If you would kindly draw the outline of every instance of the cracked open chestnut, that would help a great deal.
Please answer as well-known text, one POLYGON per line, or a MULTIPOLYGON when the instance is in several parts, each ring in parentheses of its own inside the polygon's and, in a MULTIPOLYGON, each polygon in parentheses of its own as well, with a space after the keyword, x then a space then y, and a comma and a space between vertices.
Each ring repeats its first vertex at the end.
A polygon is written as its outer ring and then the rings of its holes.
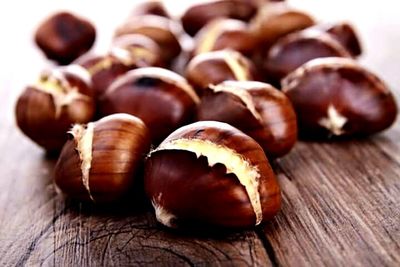
POLYGON ((126 35, 116 38, 108 54, 103 56, 91 55, 92 54, 85 55, 77 59, 74 63, 82 66, 87 69, 90 74, 94 90, 97 98, 100 98, 113 81, 128 71, 136 68, 162 65, 160 55, 160 50, 157 44, 152 40, 145 36, 136 34, 134 35, 126 35))
POLYGON ((242 82, 238 81, 227 81, 215 86, 211 85, 202 98, 197 111, 197 119, 204 121, 211 120, 225 122, 239 129, 256 140, 264 150, 268 157, 273 158, 280 157, 288 153, 293 147, 297 140, 297 130, 296 115, 292 105, 285 94, 268 84, 259 82, 249 81, 242 82))
POLYGON ((60 150, 67 139, 66 133, 73 123, 85 123, 93 119, 95 111, 95 104, 91 87, 90 77, 87 71, 83 68, 77 65, 70 65, 66 67, 60 67, 45 71, 40 75, 39 79, 35 84, 28 86, 18 99, 16 105, 16 116, 17 124, 24 134, 51 153, 60 150))
POLYGON ((144 123, 139 118, 126 114, 116 114, 103 118, 98 121, 85 124, 75 124, 69 132, 70 138, 66 143, 61 153, 55 168, 55 181, 58 187, 69 197, 84 201, 92 201, 96 203, 105 203, 119 200, 125 193, 129 191, 137 178, 135 175, 142 169, 144 158, 150 148, 150 140, 148 130, 144 123))
POLYGON ((355 60, 344 58, 320 58, 308 62, 287 76, 282 82, 282 89, 291 100, 297 113, 300 132, 305 138, 315 138, 341 136, 345 137, 370 135, 386 129, 392 125, 397 115, 397 105, 391 92, 383 82, 375 75, 361 66, 355 60))
POLYGON ((215 51, 201 54, 194 57, 188 64, 186 71, 186 78, 193 86, 200 97, 210 84, 215 85, 227 80, 236 80, 240 81, 257 80, 257 76, 255 67, 251 61, 238 52, 231 50, 223 50, 219 51, 215 51))
POLYGON ((117 29, 115 35, 118 36, 129 34, 141 34, 146 36, 150 38, 156 42, 161 49, 161 57, 165 63, 169 63, 178 56, 181 51, 181 45, 179 41, 179 37, 182 32, 181 26, 176 22, 170 19, 164 17, 153 15, 143 15, 145 16, 132 17, 128 20, 121 26, 117 29))
POLYGON ((154 207, 157 219, 162 224, 168 227, 176 227, 194 224, 200 226, 211 225, 219 227, 238 228, 252 227, 272 218, 279 211, 281 200, 280 189, 275 176, 262 149, 256 141, 236 128, 225 123, 210 121, 203 121, 185 126, 175 131, 148 155, 145 164, 145 190, 154 207))
POLYGON ((351 57, 350 53, 336 40, 328 34, 323 32, 310 29, 305 30, 290 34, 280 39, 272 46, 263 62, 266 80, 277 86, 280 84, 280 80, 288 74, 308 61, 312 59, 324 57, 351 57))
POLYGON ((256 37, 248 28, 247 24, 244 22, 239 20, 223 18, 219 18, 210 22, 195 35, 195 47, 193 51, 193 55, 197 55, 202 53, 219 50, 228 49, 234 50, 246 55, 251 55, 257 45, 257 41, 256 37))
POLYGON ((194 90, 183 77, 171 71, 165 69, 153 67, 136 69, 128 72, 113 82, 100 99, 99 106, 100 114, 107 115, 115 113, 126 113, 134 115, 142 119, 149 128, 153 143, 158 143, 174 130, 180 126, 185 124, 191 122, 195 113, 196 106, 200 101, 194 90))
POLYGON ((58 12, 47 19, 37 28, 35 35, 35 41, 38 46, 48 58, 56 61, 61 64, 68 64, 89 50, 92 46, 95 40, 96 34, 95 29, 90 22, 73 14, 66 12, 58 12))
POLYGON ((257 12, 257 4, 246 0, 215 0, 204 3, 201 3, 194 5, 187 9, 181 18, 181 21, 184 29, 189 35, 193 36, 202 28, 209 22, 214 19, 225 17, 226 18, 231 18, 246 21, 250 20, 257 12))

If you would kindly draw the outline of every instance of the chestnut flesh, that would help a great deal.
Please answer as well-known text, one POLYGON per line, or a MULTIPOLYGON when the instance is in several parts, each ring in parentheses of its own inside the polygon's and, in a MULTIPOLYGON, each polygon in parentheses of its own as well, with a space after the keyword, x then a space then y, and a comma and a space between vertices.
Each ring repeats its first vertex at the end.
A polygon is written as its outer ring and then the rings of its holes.
POLYGON ((361 66, 355 60, 344 58, 320 58, 308 62, 287 76, 282 82, 282 89, 291 100, 297 113, 299 126, 301 135, 310 139, 332 137, 344 137, 363 136, 373 134, 390 127, 395 121, 397 114, 397 106, 392 93, 382 81, 375 75, 361 66))
POLYGON ((210 84, 215 85, 227 80, 236 80, 240 81, 257 80, 258 76, 255 70, 255 67, 251 61, 238 52, 231 50, 223 50, 219 51, 215 51, 201 54, 194 57, 188 64, 186 71, 186 77, 195 89, 200 97, 210 84))
POLYGON ((256 141, 239 130, 225 123, 209 121, 204 121, 185 126, 175 131, 166 139, 155 150, 151 151, 145 163, 145 190, 154 207, 158 221, 168 227, 176 227, 189 225, 225 227, 230 228, 244 228, 253 227, 271 218, 279 211, 281 200, 280 189, 275 176, 263 151, 256 141))
POLYGON ((95 111, 95 103, 91 86, 90 77, 87 71, 78 65, 70 65, 66 67, 59 67, 42 73, 37 83, 29 86, 25 90, 18 99, 16 105, 16 116, 17 124, 24 134, 49 152, 56 152, 60 150, 67 139, 66 133, 73 123, 84 123, 89 122, 93 118, 95 111))
POLYGON ((61 12, 53 15, 45 20, 37 29, 35 35, 35 41, 38 46, 49 59, 54 60, 60 64, 68 64, 89 50, 95 41, 96 33, 94 26, 88 21, 73 14, 66 12, 61 12))
POLYGON ((197 120, 211 120, 225 122, 239 129, 256 140, 264 150, 269 158, 273 158, 280 157, 288 153, 293 147, 297 140, 297 128, 296 115, 293 106, 285 94, 268 84, 259 82, 249 81, 227 81, 215 86, 210 85, 210 87, 202 98, 197 111, 197 120))
POLYGON ((99 105, 99 110, 102 115, 107 115, 115 113, 126 113, 134 115, 142 119, 149 128, 153 143, 160 143, 165 137, 178 127, 191 121, 195 113, 196 106, 200 101, 194 90, 183 77, 171 71, 165 69, 152 67, 133 70, 128 72, 116 80, 101 97, 99 105))
POLYGON ((69 197, 83 201, 92 201, 96 203, 106 203, 116 201, 125 195, 131 188, 134 183, 138 173, 142 168, 144 158, 150 148, 150 141, 147 127, 139 118, 126 114, 115 114, 110 116, 103 118, 98 121, 89 123, 85 125, 78 124, 73 126, 69 132, 71 139, 67 141, 61 153, 55 168, 55 181, 58 187, 69 197))

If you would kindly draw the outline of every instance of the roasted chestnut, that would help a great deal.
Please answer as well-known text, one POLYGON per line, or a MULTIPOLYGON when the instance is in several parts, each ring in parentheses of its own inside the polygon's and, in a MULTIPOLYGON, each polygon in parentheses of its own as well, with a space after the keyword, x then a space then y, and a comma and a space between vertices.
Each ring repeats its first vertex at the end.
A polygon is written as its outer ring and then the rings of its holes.
POLYGON ((247 24, 239 20, 220 18, 221 19, 216 19, 208 23, 195 37, 195 42, 194 55, 217 50, 230 49, 237 51, 245 55, 251 55, 257 45, 257 40, 255 35, 249 31, 247 24))
POLYGON ((132 185, 138 177, 135 176, 142 168, 143 161, 150 148, 150 140, 147 127, 139 118, 126 114, 115 114, 110 116, 103 118, 98 121, 82 125, 83 124, 75 124, 69 132, 70 138, 65 145, 61 153, 55 168, 55 181, 58 187, 69 197, 84 201, 92 201, 96 203, 105 203, 119 200, 127 192, 131 189, 132 185))
POLYGON ((355 30, 353 26, 348 23, 344 22, 338 23, 328 23, 315 25, 311 29, 323 31, 329 34, 345 47, 350 54, 354 57, 356 57, 362 54, 362 50, 361 43, 355 30))
POLYGON ((94 26, 87 20, 67 12, 61 12, 53 15, 45 20, 37 29, 35 35, 35 42, 43 52, 47 58, 54 60, 61 64, 68 64, 91 48, 95 40, 96 34, 94 26))
POLYGON ((159 143, 169 134, 178 127, 191 121, 195 113, 196 106, 199 102, 199 99, 195 92, 183 77, 171 71, 160 68, 150 67, 148 68, 142 68, 130 71, 119 78, 112 84, 100 99, 99 107, 101 115, 106 115, 114 113, 127 113, 137 116, 142 119, 149 128, 153 143, 159 143))
POLYGON ((255 226, 266 220, 270 219, 279 211, 281 200, 280 189, 274 174, 262 149, 256 141, 239 130, 225 123, 208 121, 203 121, 185 126, 175 131, 154 150, 150 152, 145 164, 145 190, 154 207, 157 219, 162 224, 169 227, 177 227, 188 224, 194 224, 198 226, 212 225, 222 227, 243 228, 255 226))
POLYGON ((181 21, 184 29, 189 35, 193 36, 204 26, 213 19, 225 17, 247 21, 251 19, 255 15, 257 11, 257 6, 256 4, 246 0, 215 0, 204 3, 201 3, 194 5, 187 9, 181 18, 181 21))
POLYGON ((163 1, 159 0, 146 0, 148 1, 139 4, 135 6, 130 15, 132 17, 134 17, 146 15, 155 15, 170 18, 170 16, 163 3, 163 1))
POLYGON ((395 120, 397 113, 397 106, 393 95, 383 82, 375 75, 361 66, 354 60, 346 58, 320 58, 308 62, 287 76, 282 82, 282 89, 291 100, 297 113, 300 132, 305 138, 316 138, 338 136, 365 136, 381 131, 391 126, 395 120))
POLYGON ((258 36, 259 42, 263 44, 264 49, 272 45, 280 38, 290 33, 305 29, 315 24, 314 19, 309 15, 299 10, 294 9, 285 3, 273 2, 264 4, 250 23, 251 30, 258 36))
POLYGON ((280 157, 286 154, 292 149, 296 142, 297 138, 297 130, 296 115, 292 105, 286 95, 268 84, 251 81, 227 81, 217 85, 210 85, 208 90, 204 94, 198 107, 197 116, 197 120, 211 120, 225 122, 241 130, 256 140, 264 150, 268 157, 273 158, 280 157))
POLYGON ((217 84, 227 80, 236 80, 240 81, 257 80, 258 77, 256 73, 255 68, 251 61, 246 58, 238 52, 231 50, 220 50, 222 51, 217 51, 200 54, 192 59, 189 63, 186 70, 186 77, 195 89, 200 97, 210 84, 217 84))
POLYGON ((281 79, 294 70, 308 61, 312 59, 324 57, 352 57, 349 53, 341 44, 328 34, 320 31, 310 30, 303 30, 286 36, 278 40, 270 49, 264 61, 265 78, 272 83, 279 85, 281 79))
POLYGON ((95 111, 95 104, 93 98, 93 92, 91 88, 90 77, 87 71, 78 65, 70 65, 66 67, 59 67, 42 73, 37 83, 33 85, 28 86, 19 98, 16 104, 16 117, 17 123, 22 132, 39 145, 51 152, 55 152, 60 150, 67 139, 66 133, 73 123, 85 123, 93 119, 95 111))
POLYGON ((179 36, 182 31, 179 24, 172 20, 167 18, 154 15, 144 15, 146 16, 132 17, 124 24, 116 30, 116 36, 119 36, 127 34, 141 34, 146 36, 152 39, 160 46, 161 50, 161 55, 164 62, 169 63, 181 52, 181 46, 179 40, 179 36))

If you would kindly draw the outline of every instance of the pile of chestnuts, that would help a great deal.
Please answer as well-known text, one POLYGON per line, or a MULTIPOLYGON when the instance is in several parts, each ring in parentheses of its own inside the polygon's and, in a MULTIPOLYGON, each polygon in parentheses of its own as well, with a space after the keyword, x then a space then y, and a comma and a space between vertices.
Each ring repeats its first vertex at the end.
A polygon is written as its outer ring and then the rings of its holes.
POLYGON ((334 140, 370 135, 386 129, 396 120, 397 108, 394 97, 386 85, 375 75, 357 63, 356 58, 363 52, 355 30, 349 23, 319 24, 310 14, 293 8, 284 1, 216 0, 190 7, 179 19, 172 17, 160 1, 148 1, 135 8, 125 23, 116 29, 109 51, 101 55, 93 54, 89 51, 95 41, 96 31, 91 22, 68 12, 54 14, 39 26, 35 35, 35 41, 46 57, 61 65, 42 72, 37 81, 27 87, 16 103, 17 124, 23 133, 47 151, 60 154, 55 169, 55 184, 70 198, 97 203, 116 202, 131 192, 132 187, 141 185, 153 206, 158 221, 169 228, 195 224, 232 228, 245 228, 257 225, 273 217, 280 210, 281 202, 280 186, 269 162, 290 153, 298 138, 334 140), (191 40, 191 49, 185 49, 182 40, 191 40))

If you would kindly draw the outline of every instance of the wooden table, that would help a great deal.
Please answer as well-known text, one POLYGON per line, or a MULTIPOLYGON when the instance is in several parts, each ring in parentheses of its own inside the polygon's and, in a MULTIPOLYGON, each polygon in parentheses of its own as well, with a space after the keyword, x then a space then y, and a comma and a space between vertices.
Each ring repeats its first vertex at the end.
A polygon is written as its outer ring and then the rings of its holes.
MULTIPOLYGON (((0 100, 0 148, 2 152, 0 159, 0 266, 99 266, 153 265, 158 266, 348 266, 400 266, 400 122, 385 133, 363 140, 332 143, 299 142, 292 153, 273 164, 283 191, 283 207, 278 216, 264 226, 251 231, 221 234, 172 232, 164 229, 157 224, 152 211, 135 209, 132 203, 124 207, 100 208, 68 201, 55 191, 52 178, 53 160, 46 159, 42 150, 25 138, 14 125, 13 111, 15 100, 25 84, 32 80, 45 64, 40 55, 29 40, 37 19, 50 10, 43 9, 30 13, 33 2, 21 11, 20 6, 25 1, 15 1, 14 5, 2 4, 3 17, 1 34, 4 45, 0 54, 2 58, 0 100), (13 14, 18 11, 27 19, 19 21, 13 14)), ((359 28, 367 50, 363 63, 383 76, 395 91, 400 89, 398 44, 400 40, 399 27, 400 21, 390 0, 367 3, 355 13, 354 8, 362 4, 358 1, 332 1, 323 5, 315 0, 304 1, 303 5, 322 18, 348 18, 359 28), (345 4, 352 11, 343 9, 345 4)), ((86 6, 85 12, 98 19, 105 17, 99 10, 91 14, 86 6)), ((72 6, 77 7, 77 1, 72 1, 72 6)))

